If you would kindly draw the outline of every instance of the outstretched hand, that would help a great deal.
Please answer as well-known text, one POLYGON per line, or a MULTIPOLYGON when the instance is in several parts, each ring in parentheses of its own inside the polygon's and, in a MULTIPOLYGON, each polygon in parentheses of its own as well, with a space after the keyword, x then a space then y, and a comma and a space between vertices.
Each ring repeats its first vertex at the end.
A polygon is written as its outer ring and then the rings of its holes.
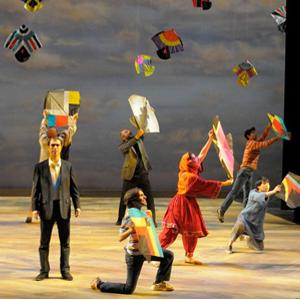
POLYGON ((233 179, 229 179, 225 181, 222 181, 222 186, 228 186, 233 184, 234 179, 232 178, 233 179))

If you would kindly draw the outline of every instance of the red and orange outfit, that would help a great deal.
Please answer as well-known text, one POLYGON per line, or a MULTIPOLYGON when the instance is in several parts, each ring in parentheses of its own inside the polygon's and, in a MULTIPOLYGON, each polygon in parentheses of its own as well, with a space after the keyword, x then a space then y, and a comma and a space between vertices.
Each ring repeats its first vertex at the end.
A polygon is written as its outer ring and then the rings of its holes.
POLYGON ((169 204, 163 219, 163 229, 159 236, 160 243, 163 248, 169 247, 176 239, 179 233, 182 235, 183 245, 186 253, 186 257, 192 257, 197 244, 198 239, 207 236, 208 232, 196 199, 197 196, 213 198, 218 196, 222 185, 222 181, 210 180, 205 180, 199 175, 203 170, 202 164, 197 156, 191 157, 189 153, 185 153, 182 157, 179 164, 179 169, 178 190, 176 195, 172 199, 169 204))

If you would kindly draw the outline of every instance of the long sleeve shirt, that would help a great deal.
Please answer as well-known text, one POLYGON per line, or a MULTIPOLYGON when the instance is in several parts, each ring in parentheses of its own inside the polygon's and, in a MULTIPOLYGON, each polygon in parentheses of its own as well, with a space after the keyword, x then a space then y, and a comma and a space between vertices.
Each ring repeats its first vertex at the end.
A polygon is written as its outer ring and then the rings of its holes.
POLYGON ((243 168, 249 168, 253 170, 256 170, 260 154, 260 150, 269 146, 275 142, 280 139, 280 135, 267 140, 266 139, 268 135, 271 128, 270 127, 266 127, 261 137, 256 140, 248 140, 244 151, 242 163, 240 167, 243 168))

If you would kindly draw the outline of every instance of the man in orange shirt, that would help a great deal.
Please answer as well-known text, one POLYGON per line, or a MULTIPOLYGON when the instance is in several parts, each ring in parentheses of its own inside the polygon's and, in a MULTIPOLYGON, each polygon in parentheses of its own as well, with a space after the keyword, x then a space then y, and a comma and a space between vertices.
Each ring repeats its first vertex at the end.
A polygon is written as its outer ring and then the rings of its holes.
POLYGON ((252 187, 253 174, 257 167, 261 149, 266 148, 281 138, 281 136, 277 136, 266 140, 269 134, 273 124, 269 123, 264 130, 263 134, 259 138, 257 137, 255 127, 248 129, 244 132, 244 135, 247 140, 245 149, 244 151, 242 163, 238 172, 234 183, 231 190, 227 195, 219 209, 217 211, 217 217, 222 224, 224 221, 224 215, 234 200, 238 195, 242 188, 243 190, 243 206, 245 207, 247 203, 249 193, 252 187))

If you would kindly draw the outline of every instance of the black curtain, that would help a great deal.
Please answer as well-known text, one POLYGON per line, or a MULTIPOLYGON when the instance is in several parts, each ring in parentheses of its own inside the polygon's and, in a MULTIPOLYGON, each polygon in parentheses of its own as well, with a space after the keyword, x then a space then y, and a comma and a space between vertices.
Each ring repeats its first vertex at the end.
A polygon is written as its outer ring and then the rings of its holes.
MULTIPOLYGON (((299 27, 299 23, 297 19, 298 12, 299 0, 286 0, 287 10, 286 44, 285 63, 285 80, 284 103, 284 118, 288 131, 290 131, 292 135, 291 140, 283 142, 283 154, 282 177, 283 177, 290 171, 296 174, 300 175, 300 108, 299 110, 300 102, 299 95, 300 83, 299 74, 300 62, 299 64, 300 56, 300 48, 298 39, 299 35, 299 31, 296 29, 299 27)), ((294 209, 294 222, 300 223, 300 208, 294 209)), ((288 208, 283 200, 280 208, 284 209, 288 209, 288 208)))

